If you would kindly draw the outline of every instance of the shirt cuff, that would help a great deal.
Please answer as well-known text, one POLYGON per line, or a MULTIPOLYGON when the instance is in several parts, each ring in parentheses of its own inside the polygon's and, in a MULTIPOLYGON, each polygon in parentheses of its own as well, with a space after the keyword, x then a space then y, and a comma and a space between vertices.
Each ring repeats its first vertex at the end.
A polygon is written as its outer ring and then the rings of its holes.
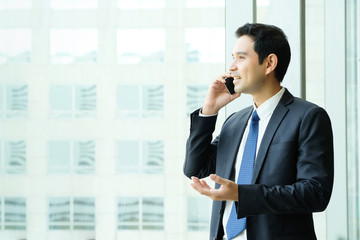
POLYGON ((211 115, 206 115, 202 114, 202 107, 199 112, 199 116, 202 117, 213 117, 218 115, 219 114, 211 115))

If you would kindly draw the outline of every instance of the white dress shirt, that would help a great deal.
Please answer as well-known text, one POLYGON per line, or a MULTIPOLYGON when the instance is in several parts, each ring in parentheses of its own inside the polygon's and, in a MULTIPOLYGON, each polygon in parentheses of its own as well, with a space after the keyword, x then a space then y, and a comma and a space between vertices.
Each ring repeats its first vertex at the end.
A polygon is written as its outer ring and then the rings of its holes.
MULTIPOLYGON (((278 104, 285 90, 283 87, 279 92, 262 104, 257 108, 254 103, 254 110, 256 110, 259 117, 260 118, 259 123, 259 128, 257 144, 256 153, 257 157, 258 150, 264 134, 272 114, 274 110, 278 104)), ((251 116, 250 116, 241 141, 240 144, 239 149, 236 160, 235 167, 235 174, 236 172, 235 178, 237 181, 242 159, 246 141, 249 131, 250 126, 251 116)), ((226 201, 226 205, 225 208, 222 222, 223 222, 224 233, 225 233, 223 240, 227 240, 226 229, 226 225, 231 211, 232 205, 235 203, 232 201, 226 201)), ((246 233, 246 228, 242 233, 232 239, 234 240, 247 240, 246 233)), ((256 158, 255 156, 255 162, 256 158)))

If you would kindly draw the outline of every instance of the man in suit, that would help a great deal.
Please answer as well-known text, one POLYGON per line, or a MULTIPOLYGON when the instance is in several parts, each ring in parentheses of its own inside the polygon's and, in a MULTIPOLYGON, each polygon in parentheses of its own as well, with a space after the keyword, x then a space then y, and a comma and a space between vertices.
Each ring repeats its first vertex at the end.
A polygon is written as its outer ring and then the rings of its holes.
POLYGON ((187 141, 184 174, 192 180, 191 186, 200 193, 214 200, 211 220, 210 239, 222 240, 227 239, 246 240, 288 239, 309 240, 316 239, 313 223, 312 213, 325 210, 330 199, 333 183, 333 140, 330 120, 325 110, 314 104, 293 96, 281 84, 290 61, 290 48, 286 36, 281 29, 274 26, 262 24, 245 24, 236 31, 237 41, 233 49, 233 61, 227 72, 218 77, 209 87, 203 107, 191 114, 190 136, 187 141), (253 105, 237 112, 228 117, 222 127, 220 134, 213 140, 212 136, 215 126, 218 111, 242 94, 251 94, 253 98, 253 105), (233 77, 235 94, 231 95, 224 85, 226 77, 233 77), (211 188, 202 178, 209 176, 215 183, 215 188, 211 188))

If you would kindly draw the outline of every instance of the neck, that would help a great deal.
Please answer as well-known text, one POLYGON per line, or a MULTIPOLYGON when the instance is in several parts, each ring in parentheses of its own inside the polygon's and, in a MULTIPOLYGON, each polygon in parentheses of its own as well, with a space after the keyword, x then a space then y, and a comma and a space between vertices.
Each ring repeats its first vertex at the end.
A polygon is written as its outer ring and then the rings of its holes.
POLYGON ((258 107, 273 96, 278 93, 281 89, 280 83, 278 82, 275 83, 268 86, 265 86, 260 90, 255 93, 252 94, 256 107, 258 107))

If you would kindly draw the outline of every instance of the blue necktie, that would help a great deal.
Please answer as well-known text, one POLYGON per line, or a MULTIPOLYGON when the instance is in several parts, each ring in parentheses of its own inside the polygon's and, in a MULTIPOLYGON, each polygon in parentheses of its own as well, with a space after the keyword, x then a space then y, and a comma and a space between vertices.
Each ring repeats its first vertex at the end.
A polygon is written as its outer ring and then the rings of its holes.
MULTIPOLYGON (((258 124, 259 118, 256 111, 254 111, 251 119, 250 128, 246 142, 240 169, 239 175, 237 180, 237 184, 250 184, 251 182, 253 172, 254 162, 256 154, 257 143, 258 133, 258 124)), ((232 239, 242 232, 246 227, 246 217, 237 220, 237 215, 234 202, 233 204, 230 215, 226 227, 226 231, 228 240, 232 239)))

